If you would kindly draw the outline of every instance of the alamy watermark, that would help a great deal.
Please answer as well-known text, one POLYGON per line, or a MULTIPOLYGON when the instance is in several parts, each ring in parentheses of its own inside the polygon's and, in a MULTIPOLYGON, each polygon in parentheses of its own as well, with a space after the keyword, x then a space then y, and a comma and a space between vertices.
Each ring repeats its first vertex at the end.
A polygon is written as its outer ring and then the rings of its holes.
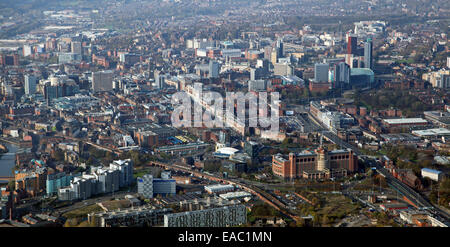
POLYGON ((243 130, 247 127, 260 127, 264 131, 273 134, 279 133, 279 107, 280 101, 278 92, 270 92, 270 104, 268 104, 268 92, 249 92, 245 94, 241 92, 226 92, 225 105, 224 110, 224 99, 220 93, 212 91, 203 92, 201 84, 195 84, 191 93, 183 92, 178 92, 172 95, 172 105, 174 105, 174 109, 171 116, 172 125, 175 127, 200 127, 215 128, 230 127, 239 130, 243 130), (270 106, 270 117, 268 110, 270 106), (248 121, 245 120, 248 114, 248 121), (248 107, 245 106, 248 102, 248 107))

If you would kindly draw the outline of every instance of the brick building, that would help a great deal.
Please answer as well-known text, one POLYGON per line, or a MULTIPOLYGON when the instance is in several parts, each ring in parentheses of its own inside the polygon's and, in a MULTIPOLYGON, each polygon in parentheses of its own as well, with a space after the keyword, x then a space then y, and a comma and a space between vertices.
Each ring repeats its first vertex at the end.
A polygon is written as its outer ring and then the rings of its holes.
POLYGON ((138 145, 142 147, 150 147, 157 146, 158 144, 158 138, 159 138, 157 134, 151 131, 142 131, 140 132, 136 132, 135 136, 137 141, 138 145))
POLYGON ((290 153, 288 157, 284 157, 279 154, 273 156, 272 165, 272 170, 275 175, 287 179, 301 178, 312 179, 326 179, 345 176, 349 173, 355 172, 357 169, 357 158, 351 150, 338 150, 328 151, 325 147, 320 147, 313 151, 306 151, 299 153, 290 153))

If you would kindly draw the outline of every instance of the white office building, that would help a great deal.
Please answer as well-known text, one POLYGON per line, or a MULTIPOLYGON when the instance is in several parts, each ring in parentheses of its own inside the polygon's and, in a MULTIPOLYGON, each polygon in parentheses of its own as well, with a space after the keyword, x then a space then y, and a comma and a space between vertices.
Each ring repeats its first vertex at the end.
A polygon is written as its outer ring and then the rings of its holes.
POLYGON ((24 45, 23 48, 23 56, 25 57, 29 56, 33 54, 33 47, 29 45, 24 45))
POLYGON ((116 160, 111 163, 109 169, 112 170, 116 170, 120 171, 119 184, 120 187, 127 186, 131 184, 133 179, 133 165, 131 160, 129 159, 125 159, 127 160, 116 160))
POLYGON ((220 70, 219 63, 216 61, 210 60, 209 65, 209 73, 208 77, 211 78, 215 78, 219 77, 219 68, 220 70))
POLYGON ((149 174, 147 174, 145 175, 137 178, 137 182, 138 194, 147 199, 152 198, 153 198, 153 176, 149 174))
POLYGON ((30 94, 34 94, 36 91, 36 77, 33 75, 25 75, 24 80, 25 78, 24 84, 25 94, 30 95, 30 94))
POLYGON ((165 87, 165 77, 166 79, 165 75, 161 74, 162 75, 158 74, 155 78, 155 83, 156 88, 160 89, 164 89, 165 87))
POLYGON ((132 181, 133 162, 128 158, 127 160, 117 160, 112 162, 109 167, 92 167, 90 173, 84 174, 80 177, 73 178, 69 186, 58 189, 58 199, 63 201, 68 200, 85 199, 89 198, 93 195, 118 191, 122 187, 130 185, 132 181))

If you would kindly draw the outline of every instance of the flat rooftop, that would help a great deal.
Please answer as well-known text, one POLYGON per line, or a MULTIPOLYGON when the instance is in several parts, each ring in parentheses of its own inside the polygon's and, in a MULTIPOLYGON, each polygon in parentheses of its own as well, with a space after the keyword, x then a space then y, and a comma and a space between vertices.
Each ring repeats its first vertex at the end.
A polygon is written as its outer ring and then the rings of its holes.
POLYGON ((445 136, 450 135, 450 130, 449 130, 445 128, 434 128, 436 129, 418 130, 412 131, 412 134, 419 136, 445 136))
POLYGON ((437 170, 426 168, 422 168, 422 172, 423 171, 439 175, 440 174, 443 172, 437 170))
POLYGON ((416 123, 424 124, 428 123, 428 121, 422 118, 400 118, 396 119, 384 119, 382 120, 388 124, 418 124, 416 123))
POLYGON ((210 185, 204 186, 205 190, 213 190, 230 189, 234 189, 234 186, 229 184, 217 184, 215 185, 210 185))

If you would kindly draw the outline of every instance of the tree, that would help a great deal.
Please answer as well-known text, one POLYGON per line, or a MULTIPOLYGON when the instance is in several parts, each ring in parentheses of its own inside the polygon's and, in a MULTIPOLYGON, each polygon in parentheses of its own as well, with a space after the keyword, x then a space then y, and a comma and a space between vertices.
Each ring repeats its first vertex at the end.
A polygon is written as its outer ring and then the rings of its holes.
POLYGON ((86 162, 87 167, 88 166, 91 166, 95 164, 95 158, 94 160, 93 156, 90 156, 86 162))
POLYGON ((305 88, 303 91, 303 95, 302 93, 303 98, 309 98, 310 97, 310 93, 308 89, 305 88))
POLYGON ((291 145, 288 144, 292 144, 293 141, 292 138, 285 138, 282 143, 281 146, 281 148, 286 149, 291 145))
POLYGON ((296 222, 296 226, 299 227, 305 227, 306 226, 305 221, 302 217, 301 219, 296 222))
POLYGON ((57 161, 64 161, 64 152, 61 150, 57 149, 53 154, 53 158, 57 161))
POLYGON ((64 225, 64 227, 73 227, 77 226, 80 222, 80 219, 78 218, 70 218, 68 219, 67 219, 64 225))
POLYGON ((107 152, 105 156, 104 161, 107 163, 111 163, 115 158, 114 154, 110 152, 107 152))
POLYGON ((257 205, 252 208, 252 214, 256 216, 276 216, 277 214, 274 209, 270 208, 268 205, 264 204, 265 205, 257 205))
POLYGON ((311 201, 314 207, 315 206, 319 206, 319 202, 320 202, 318 198, 317 197, 313 197, 311 201))
POLYGON ((319 225, 321 221, 320 222, 321 218, 320 215, 319 215, 314 212, 312 215, 313 217, 313 226, 317 226, 319 225))
POLYGON ((208 160, 210 161, 205 161, 204 168, 205 171, 212 172, 218 172, 222 166, 221 165, 219 161, 213 160, 208 160))
POLYGON ((86 221, 81 222, 77 227, 96 227, 96 225, 94 221, 90 222, 86 220, 86 221))
POLYGON ((330 218, 329 220, 328 214, 327 216, 326 214, 322 216, 322 221, 321 219, 322 225, 328 225, 330 222, 330 218))
POLYGON ((10 189, 10 191, 14 191, 15 189, 15 180, 11 180, 8 182, 8 186, 10 189))
POLYGON ((380 175, 376 175, 374 179, 374 181, 375 185, 383 187, 387 187, 387 183, 386 179, 382 176, 380 175))
POLYGON ((134 165, 139 166, 141 165, 141 161, 139 152, 134 150, 132 151, 131 152, 131 160, 132 160, 134 165))

